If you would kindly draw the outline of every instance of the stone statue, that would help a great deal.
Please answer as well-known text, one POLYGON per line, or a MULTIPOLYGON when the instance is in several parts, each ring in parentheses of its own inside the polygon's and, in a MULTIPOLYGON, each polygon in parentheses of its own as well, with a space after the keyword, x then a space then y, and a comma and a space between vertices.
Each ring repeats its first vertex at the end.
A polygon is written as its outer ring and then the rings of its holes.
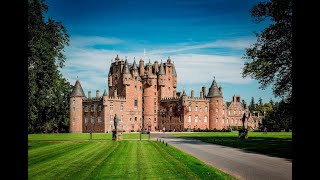
POLYGON ((115 114, 114 119, 114 126, 117 131, 117 127, 118 121, 117 114, 115 114))

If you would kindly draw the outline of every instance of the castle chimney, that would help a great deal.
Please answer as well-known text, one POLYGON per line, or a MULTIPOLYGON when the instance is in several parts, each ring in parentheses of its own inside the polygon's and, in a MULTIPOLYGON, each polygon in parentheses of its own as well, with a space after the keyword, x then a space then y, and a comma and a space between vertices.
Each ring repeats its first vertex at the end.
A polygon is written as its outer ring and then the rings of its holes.
POLYGON ((202 87, 202 91, 203 95, 202 98, 205 98, 206 96, 206 87, 204 86, 202 87))
POLYGON ((204 92, 200 91, 200 98, 203 98, 203 93, 204 92))
POLYGON ((88 99, 89 99, 93 98, 91 96, 91 91, 88 91, 88 99))
POLYGON ((194 98, 194 90, 191 90, 191 98, 194 98))
POLYGON ((114 98, 117 98, 117 89, 115 89, 114 92, 114 98))
POLYGON ((100 94, 99 90, 96 90, 96 98, 100 98, 100 94))

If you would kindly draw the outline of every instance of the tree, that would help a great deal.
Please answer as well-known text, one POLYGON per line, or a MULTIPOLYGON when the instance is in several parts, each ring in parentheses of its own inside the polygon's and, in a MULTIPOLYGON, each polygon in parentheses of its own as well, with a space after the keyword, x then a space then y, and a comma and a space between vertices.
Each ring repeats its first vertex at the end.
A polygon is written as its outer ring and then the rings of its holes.
POLYGON ((257 105, 262 106, 263 105, 261 96, 258 101, 259 104, 257 105))
POLYGON ((71 85, 63 78, 58 69, 64 67, 65 57, 63 54, 63 49, 65 45, 69 45, 69 36, 66 30, 62 24, 53 20, 52 18, 45 19, 43 14, 48 11, 48 7, 43 0, 28 0, 28 129, 29 133, 48 131, 61 127, 67 120, 68 116, 69 104, 67 98, 71 91, 71 85))
POLYGON ((252 112, 256 110, 256 106, 255 101, 253 96, 251 99, 251 101, 249 107, 249 111, 252 112))
POLYGON ((245 100, 242 99, 242 103, 245 108, 246 108, 247 104, 246 104, 245 100))
POLYGON ((273 108, 274 105, 274 101, 272 99, 271 97, 269 102, 273 108))
POLYGON ((251 9, 250 13, 256 23, 259 23, 267 19, 271 21, 271 24, 260 33, 256 33, 257 41, 252 47, 246 49, 245 59, 250 60, 246 62, 242 73, 243 77, 249 76, 258 80, 260 84, 260 88, 264 89, 271 84, 273 84, 273 92, 276 96, 290 98, 292 94, 292 80, 291 78, 292 62, 292 0, 272 0, 269 2, 260 2, 251 9))

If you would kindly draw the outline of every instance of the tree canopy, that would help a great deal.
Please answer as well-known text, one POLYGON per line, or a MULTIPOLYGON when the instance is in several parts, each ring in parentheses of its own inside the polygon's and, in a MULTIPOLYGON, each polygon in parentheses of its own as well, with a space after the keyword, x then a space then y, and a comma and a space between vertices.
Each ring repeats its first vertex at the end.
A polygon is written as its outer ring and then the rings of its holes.
POLYGON ((61 22, 57 22, 51 18, 45 19, 44 14, 49 10, 44 0, 28 0, 28 133, 41 132, 49 132, 55 129, 61 130, 67 128, 65 127, 68 123, 68 118, 69 104, 68 99, 72 87, 60 73, 58 68, 64 67, 65 57, 63 53, 63 48, 67 45, 69 45, 69 36, 66 29, 61 22))
POLYGON ((245 58, 249 61, 246 62, 242 73, 243 77, 249 76, 259 81, 261 89, 264 89, 271 84, 273 84, 273 93, 279 97, 290 98, 292 95, 292 77, 291 79, 292 66, 292 0, 272 0, 267 2, 260 2, 251 9, 250 13, 256 23, 259 23, 267 19, 271 21, 271 24, 260 33, 256 33, 257 41, 252 47, 246 49, 245 58))

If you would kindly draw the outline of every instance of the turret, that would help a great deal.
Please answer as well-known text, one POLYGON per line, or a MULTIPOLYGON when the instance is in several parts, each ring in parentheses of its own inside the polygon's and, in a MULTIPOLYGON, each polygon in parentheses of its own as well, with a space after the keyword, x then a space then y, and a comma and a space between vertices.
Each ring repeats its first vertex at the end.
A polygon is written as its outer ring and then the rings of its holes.
POLYGON ((209 129, 214 129, 214 128, 218 129, 222 129, 222 122, 221 124, 222 119, 223 99, 222 95, 219 91, 219 89, 215 80, 216 79, 214 79, 208 93, 207 97, 209 100, 209 129))
POLYGON ((91 99, 92 98, 91 93, 91 91, 88 91, 88 99, 91 99))
POLYGON ((172 64, 172 85, 175 89, 177 86, 177 75, 176 70, 174 64, 172 64))
POLYGON ((159 68, 158 61, 155 61, 154 64, 154 66, 155 73, 156 75, 159 70, 159 68))
POLYGON ((203 97, 200 98, 205 98, 206 96, 206 87, 204 86, 202 87, 203 97))
POLYGON ((132 75, 135 77, 139 75, 137 65, 134 57, 134 60, 132 68, 132 75))
POLYGON ((143 76, 144 74, 144 61, 141 59, 140 58, 139 65, 139 70, 140 76, 143 76))
POLYGON ((69 108, 70 106, 69 113, 70 113, 69 116, 70 117, 69 124, 69 132, 72 133, 81 133, 82 131, 82 113, 83 115, 82 102, 84 98, 85 100, 85 95, 79 80, 77 80, 74 86, 71 94, 70 97, 69 108))
POLYGON ((115 64, 118 65, 119 61, 118 53, 115 59, 115 64))

